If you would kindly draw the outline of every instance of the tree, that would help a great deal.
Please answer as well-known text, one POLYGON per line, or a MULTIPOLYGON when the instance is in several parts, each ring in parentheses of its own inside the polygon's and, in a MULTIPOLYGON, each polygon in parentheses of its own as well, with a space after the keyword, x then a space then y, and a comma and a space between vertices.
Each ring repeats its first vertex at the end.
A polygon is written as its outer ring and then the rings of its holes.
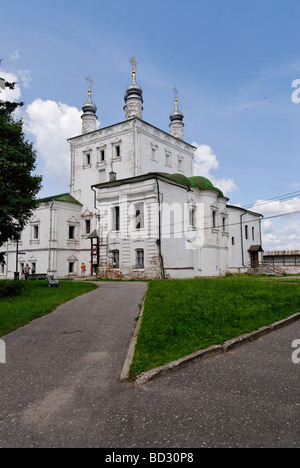
MULTIPOLYGON (((14 111, 19 107, 23 106, 23 103, 15 103, 7 101, 1 101, 1 88, 0 91, 0 246, 9 239, 18 239, 20 234, 27 222, 30 218, 34 209, 39 205, 36 196, 40 189, 42 178, 32 174, 36 167, 36 152, 33 148, 32 144, 27 141, 23 132, 23 124, 22 120, 17 120, 14 115, 14 111)), ((5 88, 14 89, 16 83, 11 83, 5 82, 5 88)), ((0 262, 4 263, 4 257, 0 255, 0 262)))

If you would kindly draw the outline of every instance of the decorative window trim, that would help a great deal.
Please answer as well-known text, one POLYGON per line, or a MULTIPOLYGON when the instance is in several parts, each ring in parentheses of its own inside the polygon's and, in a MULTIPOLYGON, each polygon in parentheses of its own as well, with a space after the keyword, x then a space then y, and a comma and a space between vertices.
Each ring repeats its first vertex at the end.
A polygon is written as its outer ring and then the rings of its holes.
POLYGON ((158 148, 159 148, 157 144, 155 143, 157 142, 151 142, 151 160, 157 162, 158 162, 158 148))
POLYGON ((88 168, 92 167, 92 156, 93 150, 89 148, 87 148, 87 149, 83 151, 83 168, 88 168))
POLYGON ((112 257, 112 268, 115 270, 119 270, 120 268, 120 251, 119 249, 115 249, 111 251, 112 257))
POLYGON ((142 248, 138 248, 135 250, 136 262, 136 263, 133 268, 134 270, 138 270, 142 271, 145 270, 145 250, 142 248))
POLYGON ((35 217, 30 221, 30 244, 39 244, 40 242, 40 230, 41 222, 39 218, 35 217))
POLYGON ((135 228, 135 230, 140 231, 144 229, 145 229, 145 203, 143 202, 136 202, 134 205, 135 228))
POLYGON ((117 139, 112 142, 112 161, 120 161, 122 158, 122 141, 121 139, 117 139))
POLYGON ((165 148, 165 166, 168 167, 172 167, 172 153, 170 149, 169 148, 165 148))
POLYGON ((102 167, 107 165, 107 146, 106 144, 98 147, 97 148, 97 166, 100 167, 98 166, 102 167))
POLYGON ((183 161, 184 163, 184 158, 181 153, 180 155, 179 153, 177 161, 177 165, 178 171, 183 173, 184 172, 183 161))

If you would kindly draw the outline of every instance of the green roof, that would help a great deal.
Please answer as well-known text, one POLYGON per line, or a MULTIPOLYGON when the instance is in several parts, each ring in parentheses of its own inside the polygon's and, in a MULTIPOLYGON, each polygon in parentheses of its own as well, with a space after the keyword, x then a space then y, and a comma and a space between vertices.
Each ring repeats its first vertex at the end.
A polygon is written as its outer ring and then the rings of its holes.
POLYGON ((220 196, 224 196, 222 191, 214 186, 211 181, 204 177, 198 176, 189 177, 189 178, 181 174, 175 174, 159 173, 160 175, 180 184, 188 187, 192 187, 196 188, 200 190, 210 190, 218 192, 220 196))
POLYGON ((75 198, 68 193, 64 193, 66 194, 62 194, 49 197, 37 200, 41 203, 46 202, 56 201, 81 205, 75 198))

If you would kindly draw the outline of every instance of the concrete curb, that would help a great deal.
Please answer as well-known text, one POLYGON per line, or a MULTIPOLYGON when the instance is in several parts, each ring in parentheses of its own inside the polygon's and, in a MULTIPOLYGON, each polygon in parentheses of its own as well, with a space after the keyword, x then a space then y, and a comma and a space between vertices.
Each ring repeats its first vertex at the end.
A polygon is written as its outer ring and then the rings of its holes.
POLYGON ((133 336, 131 340, 126 358, 121 372, 120 380, 123 382, 129 381, 129 371, 130 367, 134 354, 138 336, 140 329, 143 315, 144 309, 145 296, 144 295, 141 311, 139 317, 133 336))
MULTIPOLYGON (((300 320, 300 313, 296 313, 288 318, 261 328, 253 332, 246 334, 240 336, 227 341, 222 345, 215 345, 196 352, 160 367, 155 368, 141 374, 131 381, 137 386, 141 386, 156 378, 179 368, 183 367, 191 362, 194 362, 225 353, 242 345, 253 341, 261 337, 281 328, 299 320, 300 320)), ((129 376, 129 368, 133 356, 138 334, 142 319, 142 315, 144 308, 144 302, 143 307, 128 353, 121 375, 121 381, 130 381, 129 376)))

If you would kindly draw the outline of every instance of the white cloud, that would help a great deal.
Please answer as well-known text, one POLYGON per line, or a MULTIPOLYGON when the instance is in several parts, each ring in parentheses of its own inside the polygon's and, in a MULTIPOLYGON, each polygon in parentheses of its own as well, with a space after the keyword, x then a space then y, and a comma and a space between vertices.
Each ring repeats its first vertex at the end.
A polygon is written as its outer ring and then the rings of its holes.
POLYGON ((70 151, 67 139, 81 133, 81 113, 77 108, 68 106, 69 105, 48 100, 44 101, 40 99, 36 99, 33 103, 26 107, 25 129, 35 137, 35 146, 39 155, 45 164, 45 174, 51 175, 59 183, 69 184, 70 156, 70 151))
POLYGON ((13 102, 19 100, 21 96, 21 90, 18 81, 18 77, 15 73, 4 71, 6 70, 0 70, 0 77, 4 79, 6 81, 10 83, 16 83, 15 88, 12 90, 5 88, 4 90, 0 89, 0 99, 4 101, 9 101, 13 102))
POLYGON ((193 145, 197 148, 195 152, 195 175, 202 176, 208 178, 213 184, 213 185, 222 190, 225 195, 237 190, 238 188, 232 179, 228 178, 217 178, 210 172, 219 169, 219 162, 211 147, 208 145, 200 145, 194 142, 193 145))
POLYGON ((32 82, 31 76, 31 72, 28 70, 17 70, 17 74, 19 81, 21 81, 22 84, 24 88, 29 88, 30 86, 31 80, 32 82))
POLYGON ((253 206, 252 210, 263 214, 267 219, 263 221, 262 226, 263 247, 265 251, 288 250, 299 250, 300 246, 300 216, 296 213, 300 211, 300 198, 293 198, 293 199, 281 201, 271 201, 260 200, 253 206))
POLYGON ((10 54, 10 58, 13 62, 14 61, 20 58, 20 50, 18 50, 10 54))
POLYGON ((275 228, 276 229, 272 220, 269 219, 264 221, 262 226, 263 234, 265 235, 269 234, 273 234, 275 232, 275 228))
POLYGON ((300 212, 300 198, 295 197, 295 198, 289 200, 283 201, 278 200, 272 201, 258 200, 253 206, 252 210, 258 212, 262 214, 266 217, 292 214, 296 212, 300 212))
POLYGON ((275 227, 273 232, 266 232, 263 225, 263 246, 265 251, 299 250, 300 242, 300 221, 294 221, 287 224, 283 227, 279 225, 275 227))

